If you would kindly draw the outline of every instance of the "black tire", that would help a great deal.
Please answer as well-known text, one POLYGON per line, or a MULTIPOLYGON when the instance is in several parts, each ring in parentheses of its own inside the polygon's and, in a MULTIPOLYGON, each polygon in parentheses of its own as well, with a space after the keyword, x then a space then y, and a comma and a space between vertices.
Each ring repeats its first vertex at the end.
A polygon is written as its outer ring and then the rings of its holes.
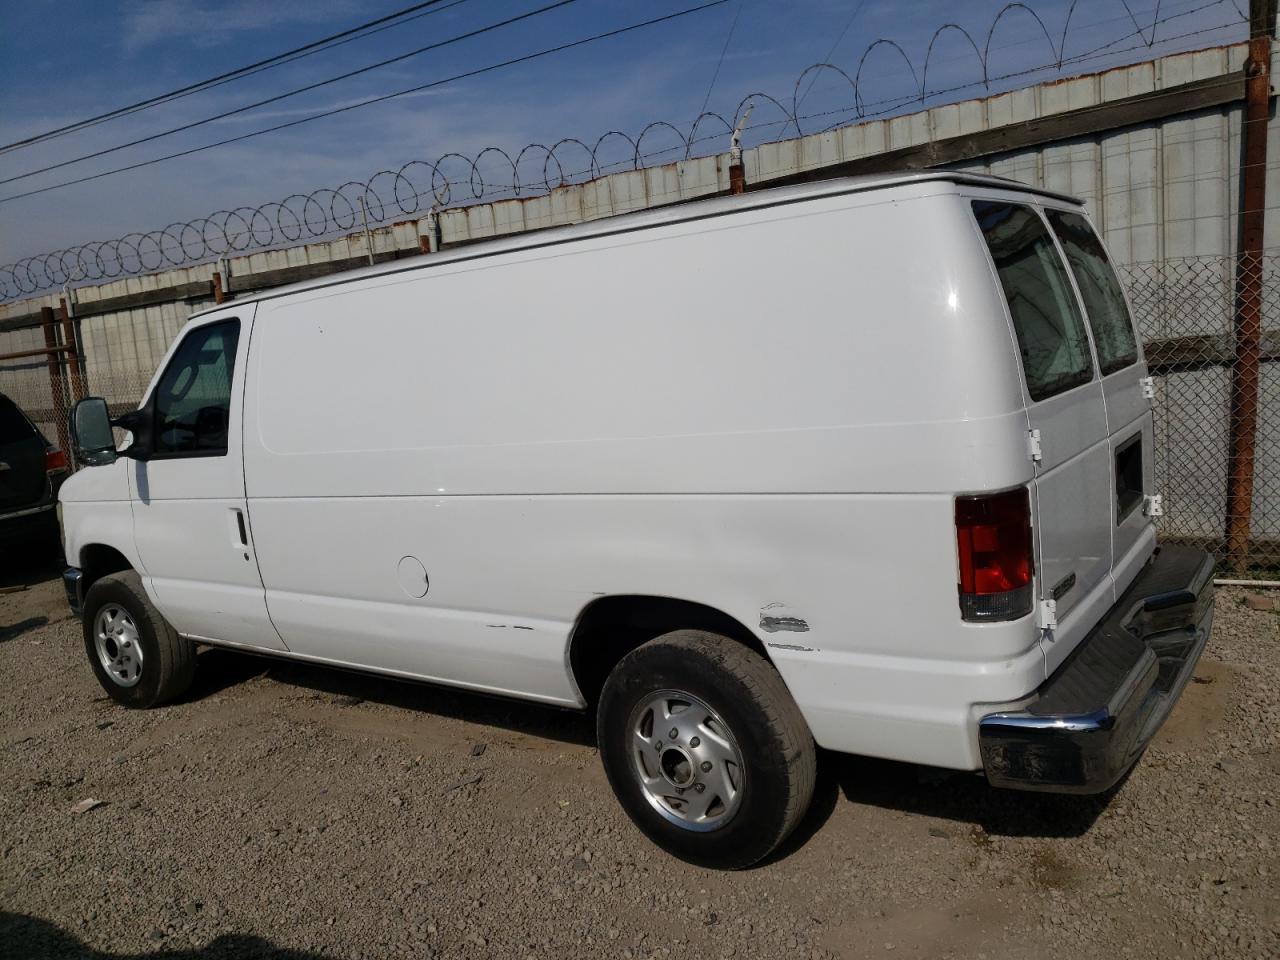
POLYGON ((154 607, 145 593, 138 574, 131 570, 104 576, 92 585, 85 598, 83 614, 83 629, 86 652, 92 669, 101 686, 114 700, 127 707, 145 709, 165 704, 182 695, 191 686, 195 668, 195 645, 179 635, 154 607), (141 651, 141 667, 132 685, 124 685, 109 674, 98 653, 96 635, 99 614, 110 607, 118 607, 127 615, 135 629, 132 633, 141 651))
MULTIPOLYGON (((619 801, 636 825, 656 844, 684 861, 711 868, 740 869, 757 862, 777 848, 801 821, 812 799, 816 776, 816 752, 812 736, 798 708, 775 669, 757 653, 722 635, 683 629, 657 638, 632 651, 617 664, 605 682, 597 710, 597 737, 605 772, 619 801), (697 831, 658 809, 672 804, 652 799, 642 784, 639 764, 647 762, 634 747, 636 723, 645 724, 645 706, 663 691, 681 691, 699 699, 727 727, 742 759, 738 777, 741 793, 731 814, 723 807, 722 822, 697 831)), ((677 778, 682 781, 692 767, 686 764, 677 778)), ((695 746, 683 732, 686 747, 695 746)), ((661 790, 676 789, 663 782, 661 790)), ((663 743, 653 745, 661 754, 663 743)))

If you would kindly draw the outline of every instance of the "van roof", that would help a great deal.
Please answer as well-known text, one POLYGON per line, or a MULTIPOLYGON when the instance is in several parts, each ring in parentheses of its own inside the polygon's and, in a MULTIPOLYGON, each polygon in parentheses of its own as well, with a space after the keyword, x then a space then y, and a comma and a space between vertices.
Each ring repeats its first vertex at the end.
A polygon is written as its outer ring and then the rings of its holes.
MULTIPOLYGON (((764 189, 743 194, 673 204, 576 224, 540 229, 469 243, 433 254, 362 267, 235 298, 234 304, 251 303, 370 278, 418 270, 505 253, 550 246, 581 239, 607 236, 671 224, 699 220, 735 212, 772 207, 811 199, 936 182, 944 182, 1014 191, 1076 204, 1084 203, 1076 197, 993 175, 941 170, 883 173, 830 179, 801 185, 764 189)), ((192 314, 191 319, 230 306, 224 303, 192 314)))

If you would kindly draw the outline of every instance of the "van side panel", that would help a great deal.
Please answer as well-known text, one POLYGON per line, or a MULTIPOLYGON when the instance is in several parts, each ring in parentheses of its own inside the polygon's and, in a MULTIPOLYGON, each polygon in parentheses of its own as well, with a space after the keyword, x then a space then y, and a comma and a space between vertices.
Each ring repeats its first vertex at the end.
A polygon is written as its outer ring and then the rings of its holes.
POLYGON ((458 264, 264 301, 254 347, 246 469, 250 497, 521 493, 924 492, 1012 485, 1030 478, 1023 439, 1008 432, 1024 407, 1000 304, 955 196, 896 201, 841 197, 458 264))
POLYGON ((566 666, 567 642, 578 613, 601 595, 641 593, 691 600, 721 609, 757 633, 795 695, 820 744, 835 749, 963 767, 979 762, 967 719, 971 703, 1020 697, 1044 678, 1033 618, 978 626, 961 623, 956 588, 954 494, 1022 486, 1032 477, 1016 355, 965 205, 948 186, 932 184, 874 197, 839 197, 368 280, 261 303, 246 382, 245 477, 254 537, 272 620, 292 652, 565 704, 579 702, 566 666), (421 598, 398 575, 405 557, 422 563, 429 584, 421 598))
POLYGON ((1043 661, 1028 623, 969 626, 955 634, 927 628, 955 618, 954 553, 948 528, 952 507, 949 496, 774 496, 674 497, 639 496, 372 498, 365 504, 328 500, 329 521, 318 520, 315 500, 282 500, 254 513, 260 560, 272 584, 268 600, 274 623, 297 653, 569 705, 579 702, 565 669, 566 646, 576 615, 598 596, 642 594, 693 600, 722 610, 757 633, 805 710, 820 744, 830 748, 890 757, 910 749, 922 762, 949 763, 966 748, 962 725, 970 703, 1018 696, 1043 680, 1043 661), (403 592, 395 575, 402 556, 419 558, 430 577, 428 596, 416 601, 403 592), (912 713, 936 728, 930 737, 888 741, 877 722, 912 713), (927 518, 934 535, 904 539, 897 531, 927 518), (904 605, 903 569, 919 578, 910 607, 904 605), (359 508, 359 528, 341 518, 359 508), (340 568, 341 581, 325 571, 340 568))

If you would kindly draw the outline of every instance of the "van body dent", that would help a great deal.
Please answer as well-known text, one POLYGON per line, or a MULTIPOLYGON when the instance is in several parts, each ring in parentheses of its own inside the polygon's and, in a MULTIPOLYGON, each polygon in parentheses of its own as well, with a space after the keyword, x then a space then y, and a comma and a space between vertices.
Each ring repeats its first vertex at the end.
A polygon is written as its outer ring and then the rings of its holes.
POLYGON ((688 859, 739 866, 721 837, 752 817, 795 818, 756 799, 776 787, 786 809, 807 803, 804 770, 779 773, 766 761, 775 742, 979 771, 999 786, 1085 791, 1106 790, 1130 767, 1177 697, 1207 638, 1213 605, 1208 555, 1155 543, 1150 382, 1115 275, 1077 200, 985 176, 933 173, 842 180, 689 204, 397 262, 225 304, 194 317, 170 349, 139 411, 121 419, 133 442, 61 487, 69 598, 83 610, 89 659, 108 691, 137 700, 151 662, 198 642, 236 647, 598 712, 605 765, 627 811, 659 842, 688 859), (122 592, 107 601, 135 626, 133 686, 120 625, 89 600, 97 580, 130 573, 141 585, 133 608, 122 592), (785 706, 762 711, 786 726, 772 741, 750 706, 760 690, 785 706), (170 642, 149 651, 139 603, 159 614, 170 642), (610 723, 630 732, 612 749, 610 723), (697 771, 729 769, 718 785, 697 771))

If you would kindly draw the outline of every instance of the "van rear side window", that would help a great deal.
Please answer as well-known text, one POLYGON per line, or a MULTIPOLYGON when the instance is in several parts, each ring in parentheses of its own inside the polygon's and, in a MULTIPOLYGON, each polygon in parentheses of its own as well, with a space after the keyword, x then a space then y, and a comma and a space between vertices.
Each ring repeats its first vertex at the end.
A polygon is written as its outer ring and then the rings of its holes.
POLYGON ((1028 392, 1033 400, 1042 400, 1092 380, 1093 372, 1087 333, 1066 270, 1042 218, 1029 207, 1002 202, 973 201, 973 209, 992 256, 1009 309, 1019 345, 1028 392))
POLYGON ((1135 336, 1120 284, 1100 242, 1084 217, 1068 211, 1048 210, 1047 217, 1062 246, 1081 294, 1098 353, 1099 363, 1104 376, 1136 363, 1137 353, 1135 336))

